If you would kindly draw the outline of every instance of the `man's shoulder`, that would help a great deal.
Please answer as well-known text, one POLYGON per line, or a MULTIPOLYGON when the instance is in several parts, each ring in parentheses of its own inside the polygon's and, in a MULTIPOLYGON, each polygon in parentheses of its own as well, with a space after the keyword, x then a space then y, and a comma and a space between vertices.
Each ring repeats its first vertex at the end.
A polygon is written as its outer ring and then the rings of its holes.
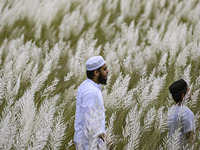
POLYGON ((79 89, 91 89, 93 86, 87 79, 81 83, 79 87, 79 89))
POLYGON ((91 83, 86 80, 79 86, 78 93, 78 95, 82 97, 83 98, 91 98, 89 99, 94 98, 96 99, 98 97, 98 93, 95 89, 91 83))
POLYGON ((81 91, 81 93, 96 93, 95 87, 92 85, 94 84, 90 84, 92 83, 87 80, 86 80, 82 82, 78 89, 78 91, 81 91))

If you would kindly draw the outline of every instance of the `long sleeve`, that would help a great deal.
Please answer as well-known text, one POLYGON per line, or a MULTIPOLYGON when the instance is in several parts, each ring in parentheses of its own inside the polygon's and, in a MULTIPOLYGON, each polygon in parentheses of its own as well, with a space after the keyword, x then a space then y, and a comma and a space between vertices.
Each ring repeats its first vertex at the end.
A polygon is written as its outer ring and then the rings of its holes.
POLYGON ((101 124, 102 117, 102 113, 105 113, 102 110, 98 97, 98 95, 92 92, 87 92, 87 93, 83 95, 82 104, 82 125, 85 130, 91 132, 96 135, 98 135, 97 136, 103 132, 104 132, 103 127, 104 129, 104 124, 101 124))

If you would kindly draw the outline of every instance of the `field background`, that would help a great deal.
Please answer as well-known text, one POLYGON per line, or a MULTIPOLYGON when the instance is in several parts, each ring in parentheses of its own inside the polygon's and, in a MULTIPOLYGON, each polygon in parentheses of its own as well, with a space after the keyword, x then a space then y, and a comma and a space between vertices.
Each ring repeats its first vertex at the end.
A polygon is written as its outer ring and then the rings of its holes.
POLYGON ((200 95, 200 1, 194 0, 70 0, 0 0, 0 7, 0 131, 0 149, 53 149, 65 149, 74 150, 73 140, 75 107, 77 87, 86 79, 85 61, 91 56, 101 55, 105 58, 109 71, 108 85, 103 87, 102 91, 106 110, 106 125, 107 133, 115 140, 116 150, 127 149, 153 150, 178 149, 176 142, 170 143, 168 137, 167 120, 168 109, 174 103, 168 89, 169 85, 175 80, 182 78, 186 80, 192 90, 192 101, 186 104, 194 112, 196 120, 195 143, 191 149, 200 149, 200 129, 199 125, 200 117, 199 112, 200 95))

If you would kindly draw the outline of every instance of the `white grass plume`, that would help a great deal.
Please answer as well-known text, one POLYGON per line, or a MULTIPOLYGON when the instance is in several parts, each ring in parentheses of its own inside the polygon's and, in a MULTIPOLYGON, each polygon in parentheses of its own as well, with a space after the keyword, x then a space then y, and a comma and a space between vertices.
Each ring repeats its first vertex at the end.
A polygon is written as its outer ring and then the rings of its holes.
POLYGON ((108 74, 112 74, 111 73, 115 75, 118 75, 120 72, 120 65, 118 57, 116 52, 114 51, 110 52, 110 50, 111 46, 110 48, 108 43, 104 49, 105 49, 105 60, 108 64, 109 69, 110 73, 108 74), (112 66, 114 67, 111 67, 112 66))
POLYGON ((142 108, 140 108, 146 110, 151 103, 157 99, 159 95, 165 84, 165 79, 166 81, 167 74, 164 74, 164 75, 160 77, 161 76, 156 77, 155 74, 155 68, 150 75, 149 77, 145 77, 145 73, 144 75, 140 81, 138 85, 139 92, 138 90, 137 94, 138 92, 138 100, 140 104, 141 102, 142 108))
POLYGON ((189 86, 191 83, 191 78, 190 74, 191 70, 191 64, 189 64, 185 69, 183 73, 182 77, 187 83, 189 86))
POLYGON ((44 83, 48 78, 48 77, 51 72, 51 68, 52 60, 48 61, 44 66, 42 72, 41 71, 38 75, 38 69, 37 65, 33 68, 32 72, 33 74, 31 76, 31 89, 36 92, 40 90, 42 87, 44 83))
POLYGON ((119 0, 107 0, 109 1, 105 1, 107 2, 105 3, 107 11, 116 11, 118 3, 119 3, 119 0))
POLYGON ((196 108, 198 105, 197 104, 200 91, 200 89, 195 90, 192 94, 191 99, 192 99, 190 103, 190 105, 192 108, 196 108))
POLYGON ((166 73, 167 71, 167 66, 166 66, 168 54, 166 51, 164 54, 163 53, 159 63, 157 69, 158 67, 158 72, 166 73))
POLYGON ((65 133, 67 127, 67 123, 64 123, 64 121, 62 117, 63 117, 63 111, 62 111, 58 114, 59 115, 55 117, 55 124, 53 128, 51 133, 50 134, 50 138, 49 143, 52 150, 56 150, 60 148, 62 144, 64 137, 66 136, 65 133))
POLYGON ((10 99, 16 96, 18 93, 20 86, 21 76, 20 74, 17 78, 12 75, 8 82, 7 83, 5 97, 6 99, 10 99))
POLYGON ((153 125, 154 119, 155 121, 156 111, 154 107, 153 107, 149 109, 145 117, 144 118, 144 124, 143 129, 145 130, 141 130, 143 131, 141 132, 150 131, 153 125))
POLYGON ((102 6, 103 0, 95 1, 90 1, 88 0, 83 2, 83 6, 84 6, 82 11, 84 12, 82 13, 86 15, 87 22, 92 23, 94 23, 96 19, 97 21, 102 13, 102 6))
POLYGON ((52 48, 48 54, 47 52, 43 63, 46 64, 47 64, 51 61, 52 61, 51 64, 51 69, 53 70, 57 68, 58 66, 59 59, 61 54, 62 46, 61 44, 60 46, 58 42, 57 44, 55 44, 53 48, 52 48))
POLYGON ((106 14, 106 16, 102 22, 101 25, 101 29, 102 29, 104 34, 105 34, 106 37, 105 37, 107 40, 111 38, 115 33, 116 31, 115 24, 113 23, 109 24, 108 22, 111 14, 109 12, 107 16, 106 14))
POLYGON ((116 113, 113 113, 110 118, 108 125, 106 128, 106 135, 110 138, 114 140, 115 139, 114 130, 113 132, 114 128, 114 122, 116 119, 116 113))
POLYGON ((179 54, 177 58, 176 59, 176 64, 177 68, 180 67, 185 67, 187 62, 187 57, 189 56, 189 52, 188 49, 183 49, 179 54))
POLYGON ((185 45, 186 39, 186 32, 187 30, 185 25, 178 25, 178 23, 177 19, 173 19, 168 28, 168 30, 165 34, 164 39, 163 37, 163 41, 167 46, 170 50, 169 49, 170 55, 168 64, 171 65, 174 61, 180 45, 185 45))
POLYGON ((59 80, 60 79, 56 78, 52 81, 51 85, 48 86, 44 89, 44 93, 43 91, 42 96, 48 97, 52 91, 53 91, 57 88, 55 86, 58 84, 59 80))
POLYGON ((33 124, 35 117, 36 111, 36 107, 34 101, 34 96, 35 92, 34 89, 28 89, 25 93, 19 100, 17 104, 18 104, 19 110, 18 114, 19 124, 19 135, 16 136, 18 148, 24 149, 28 147, 29 145, 30 139, 32 134, 33 124))
POLYGON ((199 127, 200 125, 199 121, 200 117, 200 112, 199 111, 194 115, 195 117, 195 131, 194 132, 196 132, 196 131, 199 127))
POLYGON ((55 95, 55 96, 49 99, 45 99, 41 106, 40 105, 39 111, 35 117, 35 118, 34 122, 32 122, 34 125, 32 132, 31 139, 30 139, 33 144, 28 147, 33 150, 42 149, 47 145, 49 135, 52 133, 52 129, 54 121, 54 117, 56 110, 56 105, 59 98, 59 95, 55 95))
POLYGON ((71 13, 67 13, 63 18, 61 23, 59 27, 59 39, 69 39, 69 38, 71 35, 76 36, 80 35, 80 34, 82 31, 85 25, 85 21, 86 22, 83 15, 80 11, 80 7, 79 7, 71 13))
POLYGON ((136 105, 133 107, 132 107, 127 115, 126 120, 126 124, 123 130, 123 136, 127 142, 127 144, 125 146, 126 149, 130 149, 130 150, 134 149, 138 149, 140 139, 141 131, 141 127, 139 119, 140 119, 141 111, 138 111, 138 106, 136 105), (135 115, 136 114, 138 115, 135 115))
POLYGON ((157 130, 161 133, 165 132, 166 131, 168 126, 167 119, 168 115, 167 112, 164 111, 165 107, 163 107, 165 106, 161 107, 157 110, 156 119, 155 117, 156 122, 155 126, 157 130))
POLYGON ((69 52, 69 58, 67 64, 68 62, 68 67, 70 71, 73 75, 73 77, 77 78, 77 85, 79 82, 79 84, 83 81, 86 69, 85 68, 85 62, 88 58, 92 56, 97 55, 100 53, 100 48, 102 47, 95 48, 97 40, 94 40, 92 35, 90 38, 84 39, 81 38, 78 42, 75 55, 72 54, 72 52, 69 52), (89 53, 87 52, 88 50, 89 52, 89 53))
POLYGON ((104 149, 106 145, 105 144, 101 142, 104 145, 98 144, 100 140, 98 137, 101 133, 102 128, 103 128, 101 123, 100 123, 102 120, 102 113, 105 113, 101 111, 103 110, 102 109, 101 107, 103 106, 100 106, 96 105, 96 106, 90 109, 88 114, 86 114, 86 118, 85 123, 86 121, 86 126, 84 128, 84 133, 88 140, 88 145, 89 150, 93 150, 97 149, 97 144, 104 149))
POLYGON ((149 99, 154 100, 158 98, 158 96, 163 88, 165 84, 165 79, 166 81, 167 74, 164 75, 160 77, 157 77, 153 82, 151 92, 150 96, 149 94, 149 99))
POLYGON ((3 98, 5 98, 6 86, 6 84, 2 78, 0 78, 0 106, 3 102, 3 98))
POLYGON ((121 15, 125 17, 131 17, 133 18, 138 15, 139 12, 141 8, 141 4, 139 0, 133 1, 125 0, 121 0, 120 3, 121 4, 120 7, 121 15), (133 9, 135 13, 130 14, 131 9, 132 11, 133 9))
POLYGON ((122 74, 119 74, 119 75, 114 84, 112 87, 112 90, 110 94, 108 94, 106 90, 102 91, 103 96, 105 100, 104 101, 105 106, 109 108, 113 107, 114 109, 114 107, 121 108, 123 106, 123 102, 130 96, 128 95, 132 95, 134 93, 128 93, 128 89, 129 81, 131 77, 128 75, 124 77, 123 78, 122 74))
POLYGON ((172 150, 179 150, 180 148, 180 140, 179 142, 180 138, 180 128, 178 128, 172 136, 173 137, 170 137, 169 141, 170 141, 169 145, 169 149, 172 150))
MULTIPOLYGON (((196 122, 196 133, 197 140, 195 149, 199 149, 199 118, 198 110, 200 79, 198 69, 200 54, 200 12, 200 4, 198 0, 183 1, 177 0, 173 1, 161 0, 137 0, 133 1, 125 0, 99 0, 101 1, 81 0, 42 0, 10 0, 0 2, 0 31, 1 35, 0 44, 0 116, 0 149, 35 149, 39 148, 49 149, 58 148, 62 141, 62 136, 58 137, 58 131, 63 132, 63 128, 62 119, 55 118, 54 113, 48 113, 47 109, 56 112, 61 108, 56 105, 55 109, 46 108, 50 105, 49 99, 52 99, 52 94, 53 88, 62 86, 60 82, 56 83, 51 80, 58 78, 61 82, 64 77, 68 88, 63 91, 55 91, 58 92, 64 92, 62 107, 66 105, 73 111, 77 87, 86 77, 85 72, 85 62, 90 56, 97 55, 102 55, 105 59, 109 70, 108 85, 103 91, 103 94, 107 109, 113 108, 118 111, 116 108, 124 109, 128 110, 137 105, 138 107, 130 117, 126 127, 124 125, 124 131, 131 126, 135 129, 137 134, 130 132, 129 136, 120 134, 120 139, 125 139, 125 145, 124 149, 128 148, 133 149, 138 147, 136 143, 135 147, 131 145, 138 140, 142 150, 146 141, 140 141, 141 122, 143 118, 134 115, 138 113, 142 116, 146 115, 137 109, 144 108, 150 117, 155 115, 150 113, 150 109, 154 109, 153 105, 159 101, 157 97, 166 98, 166 102, 156 108, 156 115, 154 119, 155 126, 150 129, 165 135, 164 139, 169 140, 164 132, 167 132, 165 124, 166 111, 174 102, 169 92, 165 91, 171 80, 183 77, 193 87, 192 100, 188 105, 195 114, 196 122), (44 137, 40 136, 42 131, 42 127, 36 129, 36 124, 39 126, 45 125, 45 119, 39 122, 33 118, 45 118, 51 127, 44 135, 44 137), (67 66, 68 73, 61 74, 59 63, 67 63, 62 66, 67 66), (37 97, 43 94, 44 103, 36 103, 35 93, 37 97), (132 89, 127 90, 127 86, 132 79, 136 85, 131 85, 132 89), (130 123, 130 119, 137 120, 135 125, 139 125, 140 129, 130 123), (60 62, 62 56, 67 56, 66 62, 60 62), (53 140, 54 146, 50 146, 50 136, 53 140), (61 80, 57 75, 62 75, 61 80), (41 110, 46 110, 44 115, 41 110), (164 84, 156 86, 160 82, 164 84), (33 131, 38 135, 33 135, 33 131), (29 122, 34 121, 33 125, 29 122), (53 79, 50 73, 54 75, 53 79), (31 110, 25 110, 26 107, 31 110), (122 78, 119 77, 121 72, 122 78), (152 67, 156 68, 152 71, 152 67)), ((169 142, 165 145, 159 146, 164 149, 173 149, 178 149, 177 145, 169 142)), ((69 137, 69 145, 73 144, 73 137, 69 137)), ((119 125, 114 123, 114 128, 119 125)), ((72 127, 66 130, 71 131, 72 127)))
POLYGON ((11 98, 8 102, 7 100, 7 105, 5 106, 3 110, 1 119, 0 120, 0 149, 12 149, 16 139, 16 134, 18 130, 18 126, 17 115, 15 106, 12 106, 14 102, 13 98, 12 100, 11 98))

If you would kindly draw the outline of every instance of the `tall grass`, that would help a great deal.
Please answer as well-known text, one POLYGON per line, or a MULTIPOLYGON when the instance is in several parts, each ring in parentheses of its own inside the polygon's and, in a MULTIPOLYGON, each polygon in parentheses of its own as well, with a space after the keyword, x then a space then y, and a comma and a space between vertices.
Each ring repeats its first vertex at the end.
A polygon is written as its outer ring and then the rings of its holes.
POLYGON ((73 137, 74 131, 74 119, 77 88, 86 77, 85 61, 90 57, 96 55, 101 55, 105 58, 109 70, 108 85, 103 86, 102 90, 106 112, 106 132, 115 140, 115 149, 151 149, 177 149, 176 140, 172 143, 168 137, 167 119, 168 109, 174 103, 167 87, 176 79, 183 78, 187 81, 192 90, 192 100, 186 105, 194 112, 196 120, 195 143, 191 149, 199 149, 200 142, 199 113, 200 108, 199 104, 200 74, 200 4, 198 0, 175 0, 171 1, 163 0, 100 0, 96 1, 92 0, 19 0, 5 0, 0 2, 0 149, 74 149, 73 137))

